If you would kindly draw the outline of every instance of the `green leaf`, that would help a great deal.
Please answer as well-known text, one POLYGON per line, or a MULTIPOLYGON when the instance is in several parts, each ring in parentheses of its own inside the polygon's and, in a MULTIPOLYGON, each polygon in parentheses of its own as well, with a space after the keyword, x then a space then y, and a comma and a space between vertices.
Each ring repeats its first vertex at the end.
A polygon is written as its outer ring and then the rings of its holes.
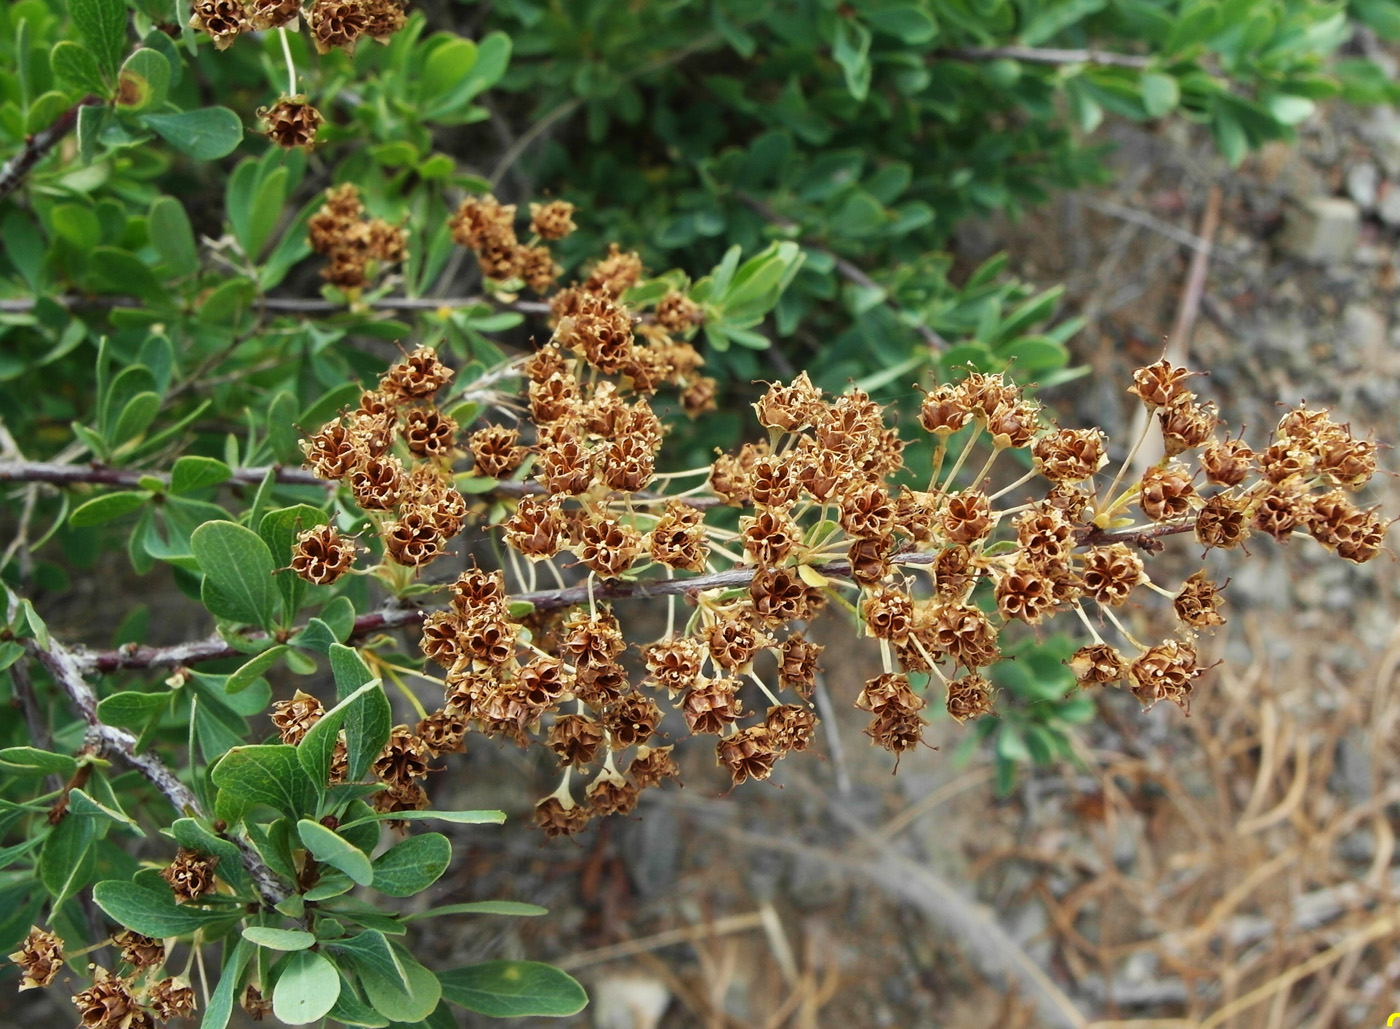
MULTIPOLYGON (((361 780, 388 740, 392 729, 392 708, 380 689, 366 695, 365 702, 349 710, 343 727, 347 738, 348 781, 355 782, 361 780)), ((375 678, 356 649, 339 644, 332 644, 329 649, 330 661, 337 688, 337 696, 341 701, 375 678)))
POLYGON ((576 1014, 587 1004, 587 995, 579 983, 560 969, 538 962, 495 961, 446 971, 439 974, 444 999, 466 1009, 497 1018, 536 1016, 561 1017, 576 1014))
POLYGON ((230 467, 223 462, 212 458, 197 456, 186 456, 178 459, 172 469, 169 489, 172 494, 181 494, 219 484, 229 479, 232 473, 230 467))
POLYGON ((339 733, 350 712, 358 705, 369 703, 368 696, 377 692, 382 697, 382 687, 380 679, 373 679, 357 689, 327 712, 311 727, 297 746, 298 760, 315 787, 320 791, 327 784, 339 733))
MULTIPOLYGON (((79 788, 74 788, 69 792, 70 817, 75 815, 95 818, 100 817, 124 826, 140 836, 146 835, 139 825, 120 808, 114 796, 108 796, 105 802, 97 800, 87 792, 79 788)), ((100 776, 95 776, 92 780, 95 784, 102 781, 100 776)), ((106 793, 111 795, 111 786, 106 784, 106 793)))
POLYGON ((92 846, 97 836, 97 828, 94 819, 89 816, 70 812, 45 838, 38 864, 40 881, 53 897, 52 907, 57 908, 86 885, 94 863, 92 846))
POLYGON ((375 874, 368 857, 360 850, 345 840, 332 830, 312 820, 303 818, 297 822, 298 833, 303 843, 314 858, 343 872, 359 885, 366 886, 374 880, 375 874))
POLYGON ((444 811, 422 810, 417 811, 377 812, 341 826, 342 829, 370 822, 388 820, 439 820, 459 824, 502 824, 507 819, 504 812, 495 810, 444 811))
POLYGON ((426 911, 405 916, 405 921, 412 921, 443 916, 465 914, 498 915, 517 917, 535 917, 548 914, 548 909, 529 903, 510 901, 495 901, 489 900, 438 906, 426 911))
POLYGON ((400 958, 383 933, 373 928, 354 936, 328 942, 328 947, 347 956, 358 971, 368 970, 406 991, 411 985, 408 975, 400 958))
POLYGON ((256 948, 240 938, 234 946, 218 978, 218 983, 206 1005, 200 1029, 225 1029, 231 1016, 236 996, 240 995, 243 984, 243 973, 256 948))
POLYGON ((133 396, 124 406, 108 439, 109 445, 116 449, 143 436, 159 412, 162 400, 159 394, 148 391, 133 396))
POLYGON ((369 1029, 383 1029, 390 1024, 387 1018, 379 1014, 358 998, 349 982, 342 973, 342 988, 336 1003, 329 1014, 329 1018, 347 1026, 362 1027, 369 1029))
POLYGON ((341 979, 334 966, 321 954, 307 949, 289 954, 280 965, 280 974, 273 992, 272 1004, 274 1016, 287 1025, 302 1025, 317 1021, 326 1015, 335 1004, 341 989, 341 979))
MULTIPOLYGON (((183 204, 172 196, 162 195, 152 203, 148 217, 150 239, 167 269, 178 278, 198 271, 198 251, 192 226, 183 204)), ((181 462, 176 461, 177 469, 181 462)))
POLYGON ((81 42, 91 51, 103 73, 110 79, 114 79, 122 56, 127 51, 127 32, 128 12, 124 0, 69 0, 68 9, 73 26, 81 42))
POLYGON ((871 41, 871 32, 867 27, 851 18, 837 16, 832 51, 833 57, 842 70, 848 91, 858 101, 864 101, 868 95, 871 79, 871 67, 869 56, 871 41))
POLYGON ((373 1008, 395 1022, 415 1022, 427 1017, 437 1006, 442 996, 442 989, 436 976, 408 955, 396 950, 396 954, 401 965, 408 985, 406 990, 398 981, 382 974, 368 965, 357 964, 360 980, 368 1000, 373 1008))
POLYGON ((871 29, 895 37, 908 46, 918 46, 932 42, 938 36, 938 25, 932 14, 915 4, 910 4, 866 11, 861 13, 871 29))
POLYGON ((316 936, 304 930, 284 929, 260 926, 247 926, 242 931, 242 937, 259 946, 274 950, 288 952, 304 950, 316 943, 316 936))
POLYGON ((92 498, 73 510, 69 516, 69 525, 76 528, 102 524, 123 516, 141 507, 151 498, 152 494, 145 491, 120 491, 92 498))
POLYGON ((78 143, 79 160, 85 165, 92 163, 97 156, 99 136, 104 128, 113 118, 111 110, 107 105, 83 105, 78 112, 76 132, 78 143))
POLYGON ((78 43, 65 39, 55 45, 50 58, 52 70, 61 82, 77 92, 105 96, 109 87, 104 80, 96 59, 91 52, 78 43))
POLYGON ((1140 86, 1143 104, 1149 116, 1156 118, 1163 117, 1175 108, 1180 100, 1180 90, 1176 77, 1158 72, 1148 72, 1141 77, 1140 86))
POLYGON ((277 588, 273 579, 274 567, 272 555, 266 543, 254 532, 233 522, 212 521, 200 526, 191 534, 191 550, 205 574, 203 597, 206 607, 218 617, 257 625, 269 629, 273 627, 278 600, 277 588))
POLYGON ((442 33, 435 39, 443 41, 431 50, 423 64, 420 79, 423 101, 430 104, 457 86, 472 69, 477 60, 477 45, 470 40, 442 33))
POLYGON ((163 113, 149 113, 141 116, 142 122, 179 150, 198 161, 210 161, 226 156, 241 143, 243 131, 241 120, 235 112, 224 107, 211 107, 187 112, 163 113))
POLYGON ((123 64, 118 76, 117 102, 119 107, 131 110, 140 110, 161 105, 165 102, 170 83, 171 73, 171 63, 161 54, 149 48, 139 48, 132 53, 123 64))
POLYGON ((227 909, 211 910, 192 904, 177 904, 169 888, 158 888, 147 884, 138 877, 138 881, 126 880, 110 880, 98 883, 93 888, 93 897, 98 906, 110 917, 126 928, 156 938, 188 935, 216 921, 227 921, 231 914, 227 909))
POLYGON ((1283 125, 1296 125, 1310 117, 1316 109, 1315 101, 1304 97, 1285 94, 1279 94, 1270 97, 1265 101, 1265 105, 1271 114, 1283 125))
POLYGON ((257 655, 228 676, 224 686, 225 692, 231 695, 236 694, 247 688, 280 660, 291 649, 286 645, 277 645, 257 655))
POLYGON ((298 762, 296 747, 275 744, 242 746, 231 749, 212 770, 211 779, 221 792, 228 791, 243 805, 262 803, 274 808, 293 819, 299 818, 309 807, 311 784, 298 762))
POLYGON ((446 836, 436 833, 427 833, 406 839, 373 861, 373 887, 380 892, 393 897, 409 897, 427 888, 443 874, 451 861, 451 845, 446 836))
POLYGON ((170 831, 180 846, 219 858, 218 875, 237 889, 241 890, 250 886, 250 880, 242 862, 242 854, 234 843, 215 834, 194 818, 184 817, 172 823, 170 831))
POLYGON ((77 761, 70 756, 51 752, 28 746, 18 746, 0 750, 0 769, 12 774, 31 776, 42 775, 56 775, 66 778, 71 777, 77 771, 77 761))

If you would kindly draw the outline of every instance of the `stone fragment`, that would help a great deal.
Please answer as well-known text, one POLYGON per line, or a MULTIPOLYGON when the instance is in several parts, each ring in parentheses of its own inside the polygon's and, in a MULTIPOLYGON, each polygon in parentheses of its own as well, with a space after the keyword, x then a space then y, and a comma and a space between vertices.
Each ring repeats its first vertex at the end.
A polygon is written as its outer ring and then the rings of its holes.
POLYGON ((1283 230, 1279 237, 1279 246, 1289 254, 1313 263, 1338 262, 1348 260, 1359 239, 1360 211, 1352 200, 1336 197, 1313 197, 1288 207, 1283 230))
POLYGON ((1377 206, 1380 177, 1377 167, 1372 162, 1364 161, 1351 166, 1347 171, 1345 180, 1347 193, 1363 212, 1370 212, 1377 206))

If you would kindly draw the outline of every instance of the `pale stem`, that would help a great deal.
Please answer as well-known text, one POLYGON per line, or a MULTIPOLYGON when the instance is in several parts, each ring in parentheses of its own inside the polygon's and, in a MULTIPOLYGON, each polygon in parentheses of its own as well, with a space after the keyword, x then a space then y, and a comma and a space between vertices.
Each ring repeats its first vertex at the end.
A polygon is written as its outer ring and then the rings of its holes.
MULTIPOLYGON (((676 610, 676 595, 674 593, 668 597, 666 633, 663 639, 669 639, 673 636, 676 610)), ((669 580, 674 578, 674 571, 670 566, 666 566, 666 578, 669 580)))
POLYGON ((283 53, 287 67, 289 80, 288 99, 297 95, 297 76, 294 62, 289 42, 289 38, 285 27, 279 27, 278 31, 283 53))
POLYGON ((890 645, 888 640, 884 638, 879 638, 878 641, 881 657, 883 671, 887 674, 893 674, 893 664, 890 645))
POLYGON ((196 941, 194 948, 201 986, 205 1009, 209 1008, 210 994, 206 970, 202 952, 202 946, 196 941))
POLYGON ((992 452, 983 466, 970 482, 970 486, 975 489, 985 479, 994 463, 999 455, 1005 448, 994 443, 992 452))
POLYGON ((1162 596, 1174 602, 1177 598, 1175 593, 1153 582, 1148 578, 1144 577, 1142 584, 1162 596))
POLYGON ((409 702, 421 719, 427 719, 427 711, 421 702, 397 674, 397 667, 379 661, 379 667, 385 672, 387 677, 409 702))
POLYGON ((1129 643, 1141 651, 1146 651, 1148 648, 1133 636, 1113 613, 1111 609, 1106 605, 1100 604, 1099 609, 1118 630, 1129 643))
POLYGON ((943 483, 942 492, 946 493, 950 491, 957 476, 972 451, 982 432, 980 423, 970 435, 954 465, 943 483))
POLYGON ((782 706, 780 702, 769 689, 759 676, 750 669, 747 673, 748 678, 755 683, 774 706, 782 706))
POLYGON ((993 494, 989 497, 989 501, 993 502, 1039 475, 1039 470, 1033 469, 1014 482, 993 494))
POLYGON ((576 806, 569 789, 573 767, 566 765, 559 785, 545 800, 553 798, 559 800, 561 804, 567 811, 576 806))
POLYGON ((1109 503, 1107 508, 1102 507, 1096 502, 1096 511, 1111 511, 1116 505, 1115 495, 1122 478, 1132 464, 1138 452, 1146 440, 1152 428, 1153 419, 1150 412, 1142 430, 1131 449, 1123 461, 1107 491, 1109 503))
POLYGON ((712 470, 710 466, 701 467, 677 472, 663 473, 658 473, 653 476, 653 480, 666 480, 708 473, 712 470))
POLYGON ((946 437, 941 437, 936 447, 932 464, 932 470, 929 483, 928 492, 937 491, 940 474, 947 450, 946 437))
POLYGON ((1071 607, 1088 630, 1096 644, 1103 645, 1104 641, 1080 604, 1077 600, 1071 607))
POLYGON ((736 565, 742 565, 746 563, 746 559, 719 545, 718 543, 711 541, 710 546, 711 551, 718 553, 726 558, 736 565))
POLYGON ((597 621, 597 613, 594 592, 594 588, 595 574, 590 570, 587 580, 587 590, 590 613, 590 621, 597 621))
POLYGON ((553 558, 546 558, 544 562, 551 573, 559 589, 562 590, 568 589, 558 568, 555 564, 553 558))

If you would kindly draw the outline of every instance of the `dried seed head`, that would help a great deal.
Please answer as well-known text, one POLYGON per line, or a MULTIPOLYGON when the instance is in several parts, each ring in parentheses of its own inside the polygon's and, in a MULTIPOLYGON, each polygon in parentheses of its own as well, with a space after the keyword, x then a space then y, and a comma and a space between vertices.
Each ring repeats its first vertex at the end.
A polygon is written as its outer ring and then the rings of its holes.
POLYGON ((191 28, 205 32, 211 39, 217 50, 227 49, 241 33, 251 27, 244 6, 239 0, 195 0, 189 24, 191 28))
POLYGON ((638 693, 632 693, 607 706, 603 713, 602 721, 609 733, 611 750, 620 750, 647 742, 660 724, 662 713, 652 700, 638 693))
POLYGON ((572 663, 581 670, 588 666, 609 664, 627 648, 620 627, 616 619, 605 611, 601 611, 595 619, 586 612, 575 615, 565 622, 561 649, 570 656, 572 663))
POLYGON ((79 1012, 82 1029, 153 1029, 154 1023, 151 1015, 142 1008, 121 977, 99 966, 93 966, 94 982, 91 986, 75 995, 72 1000, 79 1012))
POLYGON ((562 269, 554 260, 551 251, 545 246, 523 247, 519 251, 519 275, 534 293, 543 295, 551 290, 555 285, 562 269))
POLYGON ((18 968, 21 976, 19 991, 48 987, 64 965, 63 942, 58 936, 33 925, 17 951, 7 956, 18 968))
POLYGON ((310 149, 314 144, 318 130, 324 119, 316 108, 300 96, 282 98, 270 108, 260 108, 256 113, 263 123, 265 135, 283 149, 303 148, 310 149))
POLYGON ((1147 707, 1165 699, 1177 703, 1188 715, 1193 682, 1203 671, 1196 666, 1196 651, 1191 645, 1169 639, 1162 644, 1149 648, 1130 665, 1129 670, 1132 682, 1132 691, 1147 707))
POLYGON ((324 55, 334 49, 340 49, 348 55, 353 55, 357 42, 370 26, 364 4, 356 0, 316 0, 308 18, 308 24, 317 53, 324 55))
POLYGON ((536 825, 550 838, 561 836, 571 836, 581 831, 586 827, 591 816, 590 810, 569 800, 567 806, 558 796, 551 796, 537 803, 534 814, 536 825))
POLYGON ((665 687, 672 698, 695 685, 702 666, 705 654, 704 644, 694 637, 682 636, 667 639, 644 648, 644 657, 651 677, 657 685, 665 687))
POLYGON ((1150 467, 1143 475, 1139 485, 1138 503, 1145 514, 1154 521, 1161 522, 1189 514, 1195 493, 1190 471, 1179 463, 1173 461, 1168 464, 1150 467))
POLYGON ((359 547, 354 541, 341 535, 337 527, 331 524, 325 524, 306 529, 298 534, 293 545, 290 567, 302 579, 315 585, 328 585, 337 581, 353 566, 359 547))
POLYGON ((701 680, 699 684, 685 694, 681 706, 683 716, 691 732, 699 734, 719 734, 741 716, 743 711, 739 695, 740 684, 737 679, 725 677, 711 680, 701 680))
POLYGON ((577 229, 572 217, 576 207, 567 201, 557 200, 544 203, 530 203, 531 230, 542 239, 553 241, 565 238, 577 229))
POLYGON ((438 525, 420 510, 412 510, 404 513, 399 519, 383 526, 382 536, 387 553, 396 563, 409 567, 420 567, 443 555, 446 541, 438 525))
POLYGON ((712 659, 722 668, 729 671, 746 671, 754 656, 761 649, 773 645, 773 640, 760 632, 753 625, 739 617, 732 615, 720 618, 710 625, 706 634, 706 640, 712 659))
POLYGON ((604 579, 619 577, 629 570, 641 551, 641 534, 634 528, 627 524, 611 518, 589 519, 583 529, 577 555, 584 565, 604 579))
POLYGON ((889 707, 874 715, 864 731, 872 739, 872 745, 878 746, 898 756, 921 742, 923 730, 927 723, 915 712, 897 707, 889 707))
POLYGON ((270 718, 285 744, 293 746, 297 745, 309 730, 323 715, 324 709, 319 699, 298 689, 292 699, 274 702, 270 718))
POLYGON ((947 497, 940 518, 944 533, 951 542, 966 544, 974 543, 984 538, 990 531, 993 525, 989 498, 982 490, 968 489, 947 497))
POLYGON ((717 762, 729 771, 734 787, 750 779, 764 781, 769 778, 779 754, 774 744, 773 734, 765 724, 756 724, 743 729, 716 743, 717 762))
POLYGON ((402 4, 396 0, 363 0, 366 22, 363 33, 379 43, 385 43, 406 24, 406 15, 402 4))
POLYGON ((1057 564, 1067 560, 1073 547, 1073 527, 1065 514, 1053 506, 1031 507, 1015 519, 1018 545, 1021 552, 1030 563, 1037 566, 1057 564))
POLYGON ((1312 499, 1311 508, 1305 516, 1307 531, 1323 545, 1345 559, 1354 563, 1363 563, 1377 556, 1383 547, 1388 525, 1380 519, 1374 511, 1362 511, 1353 504, 1342 489, 1336 489, 1312 499))
POLYGON ((254 1021, 262 1021, 272 1010, 271 1001, 265 998, 256 986, 249 984, 244 990, 240 1000, 240 1005, 254 1021))
POLYGON ((805 370, 790 385, 772 384, 760 400, 753 404, 759 424, 771 430, 786 432, 794 432, 810 426, 819 412, 822 404, 822 393, 812 384, 805 370))
POLYGON ((167 977, 150 986, 147 996, 147 1003, 158 1018, 164 1021, 191 1016, 197 1009, 195 993, 189 983, 182 978, 167 977))
POLYGON ((1029 446, 1040 426, 1038 405, 1024 401, 996 409, 989 414, 987 420, 987 431, 996 447, 1017 449, 1029 446))
POLYGON ((825 596, 821 591, 809 586, 789 569, 759 569, 750 582, 748 591, 754 612, 765 625, 775 627, 793 621, 809 619, 825 605, 825 596))
POLYGON ((1004 618, 1021 620, 1031 624, 1036 624, 1055 607, 1055 584, 1032 563, 1022 559, 1009 568, 1000 571, 995 578, 995 600, 999 611, 1004 618))
POLYGON ((628 779, 637 785, 638 789, 647 789, 658 785, 666 779, 678 777, 680 770, 671 755, 673 747, 651 748, 644 745, 637 748, 636 755, 627 770, 628 779))
POLYGON ((1167 456, 1173 457, 1188 450, 1200 447, 1211 441, 1219 420, 1212 405, 1197 403, 1190 392, 1181 392, 1169 406, 1157 410, 1157 414, 1167 456))
POLYGON ((355 440, 344 426, 337 421, 326 424, 320 431, 303 441, 302 447, 307 459, 306 464, 318 477, 329 480, 339 480, 350 474, 360 464, 361 456, 355 440))
POLYGON ((564 529, 560 499, 556 497, 537 498, 526 496, 521 499, 515 510, 503 525, 505 542, 524 556, 534 561, 555 556, 561 548, 564 529))
POLYGON ((815 685, 816 676, 820 670, 817 663, 824 646, 810 642, 802 633, 793 633, 784 640, 779 649, 779 680, 782 687, 792 689, 805 699, 810 699, 815 685))
POLYGON ((1229 487, 1239 485, 1254 471, 1254 452, 1240 439, 1225 440, 1211 440, 1201 453, 1200 462, 1208 482, 1229 487))
POLYGON ((741 518, 739 522, 741 542, 746 553, 752 557, 755 563, 763 567, 773 567, 779 565, 802 540, 801 529, 787 514, 776 510, 760 510, 756 516, 741 518))
POLYGON ((971 421, 971 414, 967 401, 967 392, 961 385, 944 383, 926 394, 920 409, 920 422, 924 429, 944 440, 953 433, 965 427, 971 421))
POLYGON ((1166 407, 1186 392, 1184 382, 1191 373, 1187 369, 1174 367, 1164 358, 1134 372, 1134 385, 1127 392, 1139 397, 1144 403, 1153 408, 1166 407))
POLYGON ((1229 549, 1239 545, 1247 538, 1250 532, 1247 519, 1250 502, 1247 498, 1237 498, 1218 493, 1207 500, 1197 515, 1195 526, 1195 537, 1203 546, 1229 549))
POLYGON ((163 942, 130 930, 123 930, 113 936, 113 942, 120 950, 122 960, 139 970, 158 967, 164 963, 166 955, 165 947, 163 942))
POLYGON ((611 243, 607 256, 595 264, 582 288, 586 292, 596 294, 606 294, 614 298, 619 298, 640 280, 643 268, 640 256, 634 252, 623 253, 616 243, 611 243))
POLYGON ((381 392, 392 398, 401 399, 421 399, 429 397, 453 378, 453 370, 441 362, 434 351, 427 347, 418 347, 394 365, 381 377, 379 387, 381 392))
POLYGON ((951 681, 947 685, 946 708, 951 717, 960 723, 992 713, 994 691, 989 681, 977 674, 971 674, 951 681))
POLYGON ((992 664, 1001 656, 997 645, 997 631, 983 611, 974 605, 963 603, 938 603, 929 611, 928 628, 939 652, 945 653, 970 670, 992 664))
POLYGON ((427 777, 429 752, 421 739, 406 725, 397 725, 392 730, 389 739, 371 766, 371 771, 379 780, 388 784, 407 784, 427 777))
POLYGON ((703 321, 703 312, 700 306, 680 291, 671 290, 657 303, 654 313, 656 323, 670 333, 681 336, 703 321))
POLYGON ((684 412, 692 420, 705 413, 717 410, 717 381, 710 377, 698 377, 688 384, 682 392, 680 398, 684 412))
POLYGON ((604 738, 602 726, 597 719, 581 714, 572 714, 558 718, 551 727, 547 739, 547 746, 558 756, 561 766, 581 767, 592 763, 604 738))
POLYGON ((893 546, 892 536, 881 539, 855 539, 847 550, 847 558, 851 571, 851 578, 861 586, 870 587, 884 580, 890 573, 891 566, 889 556, 893 546))
POLYGON ((1032 451, 1037 468, 1044 477, 1054 483, 1070 483, 1083 481, 1093 476, 1107 461, 1105 437, 1100 429, 1058 429, 1039 437, 1033 444, 1032 451))
POLYGON ((869 591, 862 608, 863 617, 869 634, 875 638, 898 642, 907 638, 914 626, 914 604, 908 593, 891 587, 880 587, 869 591))
MULTIPOLYGON (((429 807, 429 799, 425 790, 418 782, 390 782, 387 789, 372 794, 372 803, 375 810, 381 813, 388 813, 425 810, 429 807)), ((398 819, 388 819, 387 824, 390 828, 402 829, 408 824, 406 820, 398 819)))
POLYGON ((770 733, 770 740, 779 753, 807 751, 813 741, 818 720, 814 712, 807 706, 786 704, 768 708, 764 723, 770 733))
POLYGON ((648 535, 646 541, 647 550, 654 561, 675 569, 693 571, 703 570, 709 549, 702 512, 678 500, 669 500, 661 516, 648 535))
POLYGON ((1224 618, 1216 612, 1223 602, 1219 587, 1207 577, 1205 571, 1201 569, 1187 579, 1174 599, 1174 609, 1179 619, 1185 624, 1197 629, 1208 629, 1224 624, 1224 618))
POLYGON ((1133 590, 1146 579, 1142 558, 1124 544, 1117 543, 1104 547, 1094 548, 1082 555, 1082 589, 1097 602, 1109 606, 1120 606, 1128 600, 1133 590))
POLYGON ((468 439, 468 448, 473 455, 475 474, 493 478, 507 478, 518 468, 528 454, 528 450, 518 444, 519 434, 518 429, 495 425, 490 425, 474 432, 468 439))
POLYGON ((1328 480, 1349 490, 1358 490, 1368 483, 1377 468, 1377 446, 1374 441, 1354 439, 1349 433, 1337 439, 1327 441, 1322 447, 1318 468, 1328 480))
POLYGON ((1128 676, 1128 666, 1122 655, 1114 648, 1106 644, 1100 643, 1081 647, 1067 662, 1077 681, 1082 686, 1107 684, 1121 681, 1128 676))
POLYGON ((458 711, 439 709, 430 713, 418 722, 416 729, 417 735, 430 755, 435 757, 450 753, 464 753, 466 749, 465 744, 465 736, 468 728, 465 720, 458 711))
POLYGON ((1267 486, 1257 493, 1252 504, 1253 526, 1282 542, 1286 541, 1307 515, 1310 507, 1306 494, 1295 484, 1267 486))
POLYGON ((170 885, 177 904, 197 899, 213 891, 216 885, 214 870, 219 861, 219 857, 203 855, 196 851, 180 847, 176 857, 160 874, 170 885))
POLYGON ((636 807, 641 791, 635 784, 630 782, 617 773, 604 770, 585 790, 586 799, 594 814, 601 816, 630 814, 636 807))
POLYGON ((300 4, 295 0, 248 0, 244 5, 245 13, 251 28, 258 31, 266 31, 295 24, 300 12, 300 4))

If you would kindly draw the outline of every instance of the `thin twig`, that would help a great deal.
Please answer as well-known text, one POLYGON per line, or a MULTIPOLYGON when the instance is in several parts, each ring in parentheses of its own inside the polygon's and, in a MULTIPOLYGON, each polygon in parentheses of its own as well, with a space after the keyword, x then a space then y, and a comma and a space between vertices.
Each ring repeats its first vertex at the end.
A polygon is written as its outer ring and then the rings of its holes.
MULTIPOLYGON (((444 298, 387 296, 360 301, 357 306, 376 310, 431 311, 460 308, 483 304, 487 304, 529 315, 548 315, 551 309, 546 302, 520 300, 505 302, 495 297, 479 296, 444 298)), ((322 314, 348 311, 351 306, 345 302, 321 298, 267 297, 258 302, 264 310, 282 313, 322 314)), ((68 308, 103 309, 139 308, 145 306, 145 302, 135 297, 119 296, 83 296, 68 294, 43 298, 68 308)), ((38 303, 38 298, 0 299, 0 313, 13 314, 31 312, 38 303)))
POLYGON ((979 61, 1009 59, 1030 63, 1058 65, 1075 64, 1087 64, 1143 70, 1151 68, 1156 60, 1152 57, 1111 52, 1094 49, 1039 48, 1015 45, 995 47, 961 47, 940 49, 933 54, 934 58, 979 61))
POLYGON ((88 95, 66 110, 48 127, 28 137, 23 148, 0 169, 0 202, 14 191, 51 150, 75 127, 82 108, 102 103, 102 99, 94 95, 88 95))
MULTIPOLYGON (((206 817, 196 795, 153 753, 137 751, 137 738, 125 730, 108 725, 99 719, 97 695, 85 677, 85 666, 76 652, 51 637, 44 643, 32 638, 24 641, 27 652, 47 670, 87 726, 86 738, 99 752, 116 755, 137 771, 163 795, 181 816, 206 817)), ((230 837, 242 853, 243 863, 264 903, 270 906, 279 903, 289 895, 286 888, 252 848, 236 837, 230 837)), ((19 607, 19 598, 6 588, 7 621, 13 622, 19 607)))

